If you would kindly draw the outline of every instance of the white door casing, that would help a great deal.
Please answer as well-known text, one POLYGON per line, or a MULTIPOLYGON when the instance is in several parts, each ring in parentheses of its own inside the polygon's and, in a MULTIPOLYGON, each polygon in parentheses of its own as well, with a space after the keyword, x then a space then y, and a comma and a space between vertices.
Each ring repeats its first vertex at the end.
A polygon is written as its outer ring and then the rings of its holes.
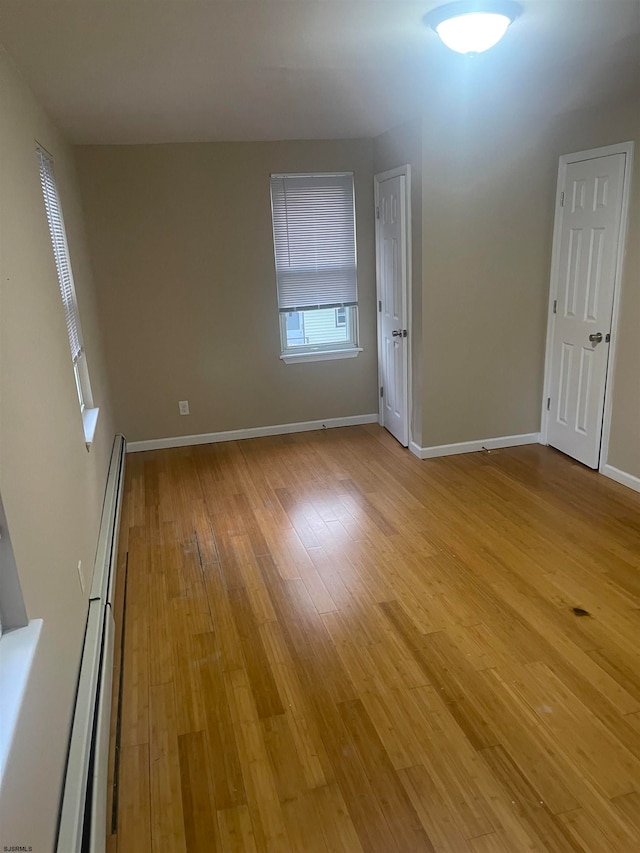
POLYGON ((609 339, 614 325, 614 297, 621 266, 625 219, 625 175, 628 165, 627 151, 616 146, 561 158, 558 185, 559 192, 554 235, 551 298, 547 348, 543 437, 546 442, 592 468, 599 466, 606 392, 611 359, 609 339))
POLYGON ((380 422, 405 448, 409 442, 409 295, 408 196, 408 166, 376 177, 376 248, 377 270, 379 383, 381 388, 380 411, 380 422))

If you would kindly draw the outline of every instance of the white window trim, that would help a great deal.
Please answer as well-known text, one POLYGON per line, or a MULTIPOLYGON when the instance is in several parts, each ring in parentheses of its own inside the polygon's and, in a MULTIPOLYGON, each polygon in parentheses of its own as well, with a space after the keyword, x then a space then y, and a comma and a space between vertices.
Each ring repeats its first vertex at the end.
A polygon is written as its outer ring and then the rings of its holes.
MULTIPOLYGON (((339 340, 323 344, 287 346, 286 315, 304 309, 291 308, 286 310, 281 307, 280 287, 277 283, 278 293, 279 323, 281 350, 280 359, 287 364, 295 363, 352 358, 364 350, 359 345, 359 316, 357 298, 357 279, 356 282, 355 302, 341 305, 337 302, 332 305, 318 305, 317 308, 348 308, 347 323, 335 326, 343 329, 345 324, 349 330, 349 341, 339 340)), ((276 278, 278 282, 278 252, 276 244, 276 223, 273 202, 273 178, 301 178, 350 177, 352 192, 353 240, 355 269, 357 270, 357 233, 355 194, 355 176, 352 171, 344 172, 283 173, 271 175, 272 224, 274 243, 274 255, 276 262, 276 278)))
POLYGON ((359 353, 363 351, 363 347, 349 347, 351 348, 330 350, 328 349, 296 353, 289 351, 281 354, 280 359, 287 364, 318 361, 333 360, 351 358, 357 357, 359 353))
POLYGON ((41 619, 32 620, 24 627, 6 631, 0 639, 0 721, 0 780, 1 784, 17 726, 22 705, 43 623, 41 619))

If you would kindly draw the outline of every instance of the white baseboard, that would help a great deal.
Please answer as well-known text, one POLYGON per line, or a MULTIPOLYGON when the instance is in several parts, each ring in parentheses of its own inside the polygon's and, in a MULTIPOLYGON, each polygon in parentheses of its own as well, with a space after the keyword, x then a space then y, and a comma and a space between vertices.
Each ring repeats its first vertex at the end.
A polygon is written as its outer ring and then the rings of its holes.
POLYGON ((165 438, 131 442, 127 443, 127 452, 135 452, 238 440, 341 427, 368 424, 378 422, 378 413, 373 414, 358 415, 320 420, 218 432, 165 438))
POLYGON ((413 454, 419 458, 425 458, 421 455, 424 449, 424 448, 420 447, 417 443, 410 439, 409 445, 409 449, 413 454))
POLYGON ((409 450, 421 459, 427 459, 444 456, 475 452, 485 449, 491 450, 539 443, 540 437, 539 433, 526 434, 500 437, 428 447, 421 447, 412 442, 409 450))
POLYGON ((623 485, 640 493, 640 478, 618 469, 610 465, 606 464, 601 469, 602 474, 623 485))

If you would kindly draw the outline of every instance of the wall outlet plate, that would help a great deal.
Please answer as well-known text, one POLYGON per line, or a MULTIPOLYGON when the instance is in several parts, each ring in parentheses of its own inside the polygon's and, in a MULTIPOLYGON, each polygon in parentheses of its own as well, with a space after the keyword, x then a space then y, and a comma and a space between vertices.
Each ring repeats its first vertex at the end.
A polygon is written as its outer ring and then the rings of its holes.
POLYGON ((189 403, 186 399, 182 401, 179 401, 179 411, 180 415, 190 415, 189 403))

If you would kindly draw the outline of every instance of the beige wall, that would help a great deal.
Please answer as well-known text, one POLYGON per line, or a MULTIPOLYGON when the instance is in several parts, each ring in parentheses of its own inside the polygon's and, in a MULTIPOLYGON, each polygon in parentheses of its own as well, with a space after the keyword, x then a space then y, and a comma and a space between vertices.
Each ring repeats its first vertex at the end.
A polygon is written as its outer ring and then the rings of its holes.
POLYGON ((372 141, 347 140, 338 142, 225 143, 77 148, 77 159, 105 333, 105 341, 119 426, 130 441, 212 432, 377 412, 372 163, 372 141), (365 350, 355 359, 287 365, 281 362, 270 209, 269 173, 354 170, 356 188, 360 341, 365 350), (190 400, 191 416, 178 415, 178 400, 190 400))
POLYGON ((24 844, 44 853, 53 847, 70 725, 107 467, 113 435, 91 288, 91 275, 84 242, 72 157, 68 148, 38 106, 4 54, 0 55, 0 486, 29 617, 45 620, 4 781, 0 801, 0 845, 24 844), (85 445, 56 273, 40 187, 36 153, 36 140, 53 155, 60 188, 95 401, 101 408, 95 444, 88 454, 85 445), (82 594, 76 567, 81 559, 87 590, 82 594))
MULTIPOLYGON (((423 127, 423 446, 537 432, 540 425, 551 252, 558 158, 561 154, 639 138, 640 106, 636 101, 606 110, 570 114, 560 118, 534 119, 506 110, 501 113, 475 113, 472 107, 460 112, 457 120, 442 124, 426 117, 423 127)), ((638 283, 640 275, 640 171, 636 166, 632 197, 613 393, 613 412, 609 463, 636 476, 640 476, 640 290, 638 283)))
POLYGON ((539 431, 544 360, 545 326, 554 199, 554 159, 540 123, 535 126, 512 114, 474 114, 471 109, 444 125, 425 119, 423 142, 423 204, 424 346, 423 447, 539 431))
POLYGON ((423 282, 422 267, 422 122, 418 120, 394 128, 374 140, 374 172, 377 174, 408 163, 411 167, 412 267, 412 284, 411 289, 412 311, 411 361, 412 383, 411 439, 420 447, 422 434, 422 289, 423 282))

